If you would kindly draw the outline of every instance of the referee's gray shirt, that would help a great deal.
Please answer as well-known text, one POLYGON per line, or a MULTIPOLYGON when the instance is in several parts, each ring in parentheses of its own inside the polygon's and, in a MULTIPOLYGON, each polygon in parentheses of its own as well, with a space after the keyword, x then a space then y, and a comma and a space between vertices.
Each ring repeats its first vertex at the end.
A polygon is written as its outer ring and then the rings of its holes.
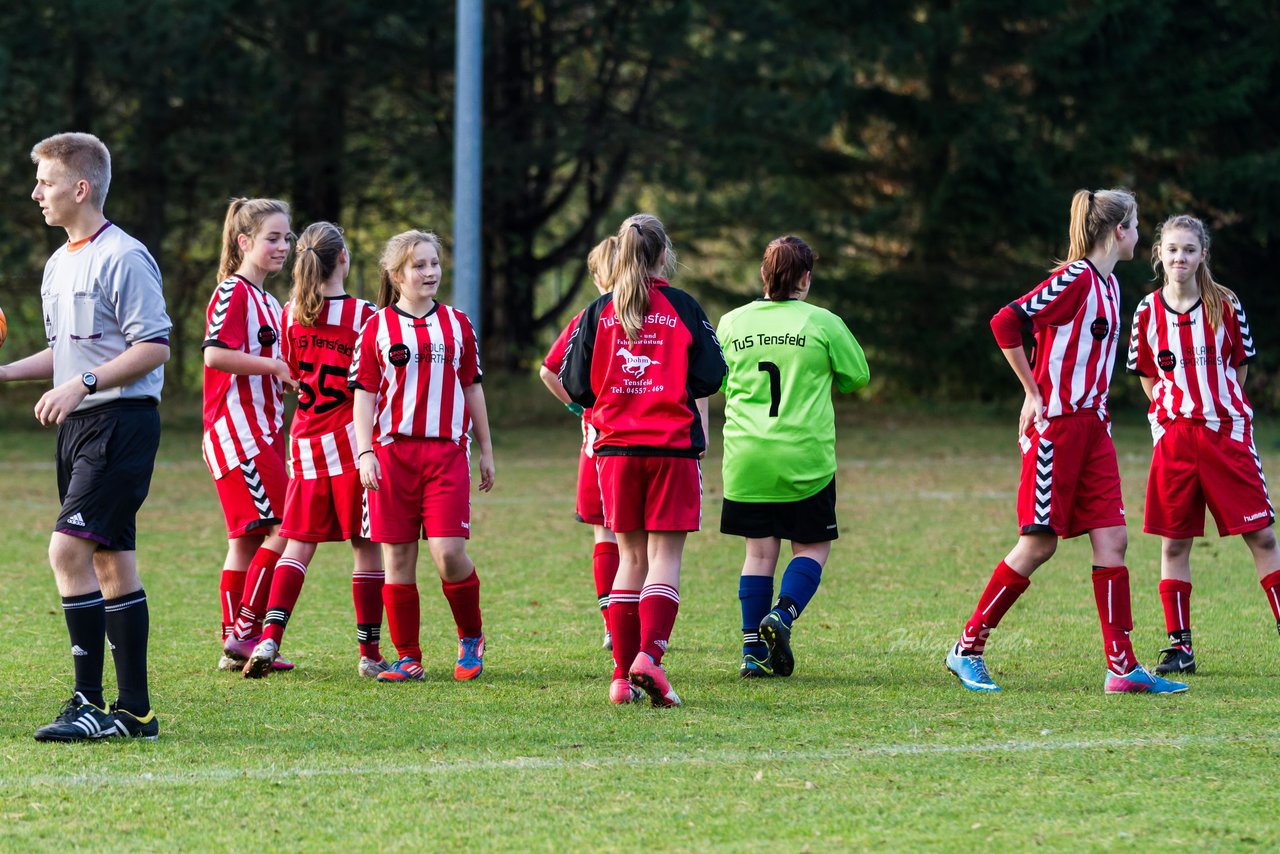
MULTIPOLYGON (((46 263, 41 290, 46 337, 54 357, 54 386, 102 366, 135 343, 150 342, 167 344, 172 324, 166 312, 159 268, 145 246, 109 222, 86 243, 73 251, 68 243, 59 248, 46 263)), ((163 364, 130 385, 102 390, 87 396, 75 411, 79 412, 121 399, 160 399, 164 376, 163 364)))

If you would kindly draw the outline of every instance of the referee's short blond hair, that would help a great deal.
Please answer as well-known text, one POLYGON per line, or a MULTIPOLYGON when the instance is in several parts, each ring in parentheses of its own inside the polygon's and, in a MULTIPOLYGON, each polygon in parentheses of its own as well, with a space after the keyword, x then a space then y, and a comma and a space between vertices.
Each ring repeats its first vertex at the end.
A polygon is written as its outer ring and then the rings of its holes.
POLYGON ((89 202, 101 211, 104 206, 111 179, 111 158, 107 147, 95 135, 78 132, 67 132, 51 136, 36 144, 31 151, 32 162, 38 165, 43 161, 51 161, 59 163, 73 181, 85 180, 90 186, 89 202))

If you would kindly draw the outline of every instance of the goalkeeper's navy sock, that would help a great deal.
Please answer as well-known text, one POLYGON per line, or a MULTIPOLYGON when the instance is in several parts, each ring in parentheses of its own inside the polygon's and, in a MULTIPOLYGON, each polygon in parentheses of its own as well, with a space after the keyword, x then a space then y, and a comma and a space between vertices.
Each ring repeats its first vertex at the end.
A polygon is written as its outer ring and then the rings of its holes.
POLYGON ((820 583, 823 565, 808 557, 795 557, 789 563, 782 578, 778 600, 773 609, 781 614, 784 623, 790 628, 795 619, 801 614, 816 592, 820 583))
POLYGON ((760 622, 768 614, 773 596, 773 576, 740 575, 739 594, 742 619, 743 645, 743 655, 751 655, 762 662, 768 654, 767 646, 760 640, 758 632, 760 622))

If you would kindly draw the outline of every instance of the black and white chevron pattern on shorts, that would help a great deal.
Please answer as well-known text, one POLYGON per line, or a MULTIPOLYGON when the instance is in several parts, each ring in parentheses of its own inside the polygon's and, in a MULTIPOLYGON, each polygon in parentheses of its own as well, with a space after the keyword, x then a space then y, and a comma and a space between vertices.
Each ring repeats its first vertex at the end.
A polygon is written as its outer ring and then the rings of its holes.
POLYGON ((1052 442, 1041 437, 1038 441, 1036 452, 1034 497, 1035 503, 1034 524, 1049 526, 1052 502, 1053 458, 1054 446, 1052 442))
POLYGON ((367 492, 362 492, 361 525, 360 536, 365 539, 369 539, 371 535, 370 530, 370 516, 368 498, 367 492))
POLYGON ((256 467, 254 459, 243 461, 240 465, 246 486, 258 512, 260 519, 267 519, 276 518, 277 514, 273 510, 266 488, 256 467))
POLYGON ((1274 517, 1274 510, 1271 502, 1264 472, 1263 471, 1259 455, 1256 449, 1256 445, 1251 438, 1249 449, 1256 466, 1258 477, 1261 483, 1268 506, 1268 510, 1274 517))

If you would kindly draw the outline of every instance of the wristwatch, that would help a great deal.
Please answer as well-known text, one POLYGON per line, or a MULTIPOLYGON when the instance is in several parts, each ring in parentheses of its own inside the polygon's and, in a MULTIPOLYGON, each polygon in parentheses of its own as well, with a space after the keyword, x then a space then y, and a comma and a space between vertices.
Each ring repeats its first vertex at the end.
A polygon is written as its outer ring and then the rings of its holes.
POLYGON ((88 394, 92 394, 97 391, 98 381, 97 375, 92 372, 84 372, 81 377, 82 382, 86 389, 88 394))

